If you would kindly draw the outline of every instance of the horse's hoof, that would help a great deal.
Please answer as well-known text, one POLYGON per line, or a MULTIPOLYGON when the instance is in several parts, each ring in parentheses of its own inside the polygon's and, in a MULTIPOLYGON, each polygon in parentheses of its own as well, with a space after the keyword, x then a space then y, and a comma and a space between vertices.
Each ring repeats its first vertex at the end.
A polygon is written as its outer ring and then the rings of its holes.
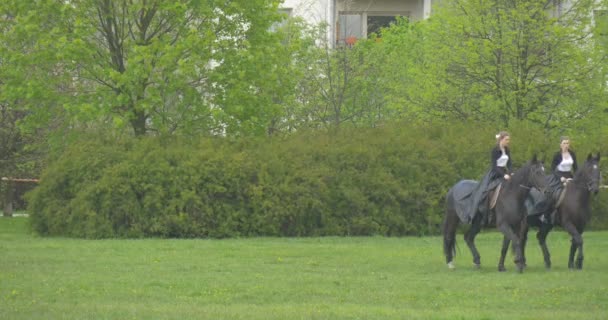
POLYGON ((473 263, 474 270, 475 269, 480 269, 481 267, 482 266, 478 263, 473 263))
POLYGON ((448 269, 453 270, 456 268, 454 263, 452 262, 451 262, 447 263, 447 265, 448 269))
POLYGON ((503 266, 498 266, 498 271, 501 272, 506 272, 506 268, 503 266))
POLYGON ((524 269, 524 266, 517 266, 517 268, 516 268, 518 273, 523 273, 524 269))

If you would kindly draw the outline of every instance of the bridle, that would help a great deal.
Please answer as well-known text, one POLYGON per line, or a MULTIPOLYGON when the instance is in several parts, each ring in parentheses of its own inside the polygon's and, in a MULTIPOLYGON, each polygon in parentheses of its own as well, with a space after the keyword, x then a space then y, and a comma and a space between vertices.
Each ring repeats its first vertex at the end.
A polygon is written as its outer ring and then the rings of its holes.
MULTIPOLYGON (((544 171, 545 173, 544 167, 541 162, 539 165, 540 168, 536 168, 536 164, 532 169, 531 167, 531 174, 527 177, 539 176, 541 181, 544 181, 544 176, 545 178, 544 171)), ((531 187, 520 185, 522 187, 529 189, 535 188, 540 191, 544 193, 544 189, 546 188, 546 185, 545 185, 541 187, 539 183, 537 183, 539 179, 534 179, 531 187)))
MULTIPOLYGON (((591 192, 594 186, 594 182, 595 184, 596 182, 599 187, 601 179, 601 174, 599 179, 594 179, 593 176, 586 171, 584 171, 582 175, 585 180, 587 180, 584 184, 578 183, 578 181, 575 177, 572 181, 574 185, 573 187, 580 188, 586 188, 588 192, 589 191, 591 192)), ((594 168, 598 170, 600 169, 598 167, 597 169, 597 164, 594 164, 594 168)))
POLYGON ((537 182, 537 178, 532 181, 534 183, 530 183, 530 177, 537 175, 540 170, 541 174, 540 175, 541 179, 544 179, 544 165, 543 167, 541 163, 539 168, 537 168, 537 163, 530 168, 530 171, 528 175, 528 181, 526 181, 532 185, 528 186, 520 183, 519 186, 520 187, 525 189, 530 190, 533 188, 535 188, 543 192, 545 188, 535 184, 534 182, 537 182))

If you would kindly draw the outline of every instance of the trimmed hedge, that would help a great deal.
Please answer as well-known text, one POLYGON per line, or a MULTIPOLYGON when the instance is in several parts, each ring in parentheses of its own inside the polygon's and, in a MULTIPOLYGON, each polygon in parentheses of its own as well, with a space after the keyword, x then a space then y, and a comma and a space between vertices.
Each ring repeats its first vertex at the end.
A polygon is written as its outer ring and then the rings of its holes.
MULTIPOLYGON (((449 188, 460 179, 479 179, 487 169, 496 130, 484 126, 443 123, 431 126, 418 126, 395 124, 373 129, 344 128, 337 132, 302 132, 288 137, 259 139, 243 138, 238 139, 214 138, 191 140, 175 137, 152 137, 111 141, 89 136, 74 144, 49 165, 42 177, 41 185, 28 195, 33 229, 40 234, 93 238, 122 237, 208 237, 212 238, 262 236, 386 235, 391 236, 438 234, 443 213, 444 196, 449 188)), ((512 149, 516 168, 536 153, 551 149, 552 143, 540 132, 522 126, 512 138, 512 149)), ((606 219, 596 219, 595 223, 605 223, 606 219)), ((607 207, 602 199, 601 210, 607 207)))

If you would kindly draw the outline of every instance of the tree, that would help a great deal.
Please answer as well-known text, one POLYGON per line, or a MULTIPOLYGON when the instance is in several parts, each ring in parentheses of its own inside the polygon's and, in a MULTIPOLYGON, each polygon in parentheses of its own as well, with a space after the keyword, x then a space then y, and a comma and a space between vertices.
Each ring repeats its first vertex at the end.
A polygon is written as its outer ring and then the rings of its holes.
POLYGON ((277 10, 278 0, 257 0, 201 1, 137 0, 133 1, 87 0, 25 2, 10 0, 0 6, 6 11, 11 10, 15 23, 2 38, 10 43, 24 42, 21 38, 31 39, 29 50, 14 52, 9 58, 16 62, 12 69, 33 68, 33 61, 27 57, 36 51, 41 65, 37 80, 20 77, 20 84, 7 88, 15 92, 36 88, 40 94, 26 97, 31 108, 33 118, 50 110, 32 107, 50 96, 58 109, 50 112, 65 113, 72 125, 93 124, 97 126, 128 126, 136 136, 150 132, 171 133, 224 132, 228 126, 233 131, 247 130, 252 114, 257 113, 265 104, 256 94, 270 84, 264 81, 255 81, 253 67, 268 57, 263 54, 280 45, 279 38, 270 31, 270 26, 280 18, 277 10))
POLYGON ((387 73, 395 79, 409 79, 402 87, 393 89, 393 100, 405 100, 413 115, 425 118, 438 116, 492 122, 507 128, 512 120, 530 121, 546 128, 570 126, 577 121, 594 114, 594 110, 605 107, 606 93, 599 68, 605 59, 593 42, 590 11, 598 3, 590 0, 573 1, 571 6, 559 10, 554 1, 539 1, 457 0, 446 2, 444 7, 438 7, 431 18, 410 29, 398 28, 389 30, 390 37, 404 40, 389 43, 406 52, 401 59, 391 59, 392 63, 387 66, 387 73))
MULTIPOLYGON (((16 115, 4 104, 0 104, 0 177, 4 177, 14 175, 16 171, 16 163, 14 155, 17 153, 22 141, 18 131, 15 126, 16 120, 16 115)), ((3 197, 2 202, 4 205, 4 213, 7 217, 12 215, 13 191, 12 181, 8 180, 2 180, 0 183, 0 193, 3 197)))
POLYGON ((321 25, 317 32, 319 46, 307 56, 303 78, 298 88, 302 98, 303 123, 309 120, 305 125, 311 127, 320 127, 337 129, 344 124, 355 126, 375 126, 380 122, 385 121, 389 114, 385 111, 384 87, 384 78, 380 73, 384 70, 379 66, 383 63, 382 56, 372 49, 377 40, 375 36, 368 40, 360 38, 356 43, 340 45, 333 49, 326 38, 327 33, 321 25))
MULTIPOLYGON (((4 205, 4 212, 8 217, 12 214, 15 191, 15 185, 12 178, 17 177, 25 178, 37 176, 42 158, 39 152, 30 147, 36 140, 34 135, 24 129, 19 125, 28 114, 26 100, 37 96, 42 101, 52 102, 52 97, 44 96, 42 88, 48 88, 49 84, 41 81, 39 75, 44 73, 45 67, 44 62, 36 63, 42 56, 37 46, 33 45, 32 37, 20 33, 16 27, 19 23, 18 14, 26 11, 27 4, 16 1, 5 1, 0 6, 0 177, 7 177, 0 182, 1 201, 4 205), (27 86, 22 85, 30 79, 27 86)), ((38 21, 43 22, 45 17, 41 17, 38 21)), ((42 134, 40 139, 45 139, 42 134)))

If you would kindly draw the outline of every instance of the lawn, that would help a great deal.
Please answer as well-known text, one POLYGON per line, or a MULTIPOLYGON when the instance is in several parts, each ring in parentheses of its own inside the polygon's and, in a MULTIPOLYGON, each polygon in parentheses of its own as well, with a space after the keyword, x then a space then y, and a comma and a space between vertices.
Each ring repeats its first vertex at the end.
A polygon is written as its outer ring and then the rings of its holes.
POLYGON ((510 254, 505 274, 496 270, 502 235, 493 231, 481 233, 476 240, 482 256, 482 269, 472 269, 471 257, 461 235, 458 236, 457 269, 450 272, 444 264, 441 237, 267 238, 213 240, 144 239, 140 240, 86 240, 62 238, 42 238, 29 233, 26 217, 0 218, 0 319, 553 319, 608 319, 608 232, 590 232, 585 234, 585 263, 583 271, 571 271, 566 267, 570 240, 561 229, 551 233, 548 239, 554 266, 550 271, 544 270, 541 253, 531 231, 528 249, 528 267, 523 274, 516 273, 510 254))

